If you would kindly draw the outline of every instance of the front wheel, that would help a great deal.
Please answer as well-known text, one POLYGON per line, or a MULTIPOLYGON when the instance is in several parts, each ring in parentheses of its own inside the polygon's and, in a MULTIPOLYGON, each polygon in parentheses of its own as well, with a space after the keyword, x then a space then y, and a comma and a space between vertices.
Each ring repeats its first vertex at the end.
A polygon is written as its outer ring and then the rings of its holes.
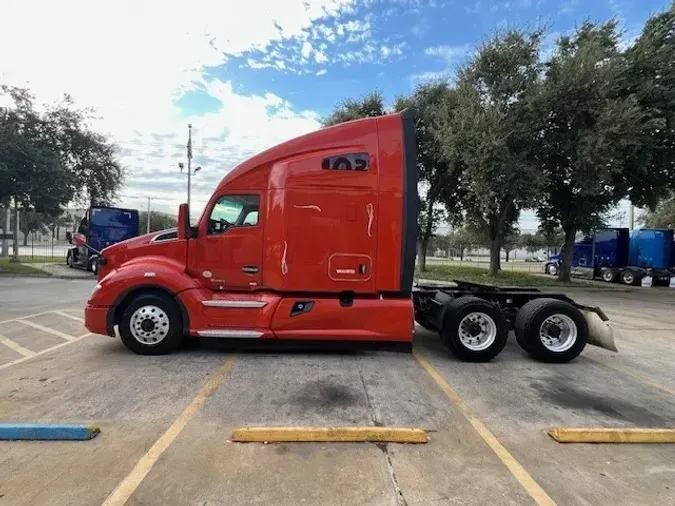
POLYGON ((477 362, 487 362, 499 354, 503 349, 506 343, 508 332, 506 321, 499 308, 493 304, 478 297, 464 296, 453 300, 449 303, 445 314, 441 336, 443 341, 453 354, 462 361, 477 362))
POLYGON ((546 265, 546 273, 552 276, 557 276, 558 272, 558 265, 554 263, 550 263, 546 265))
POLYGON ((588 338, 588 326, 583 315, 577 308, 566 302, 554 299, 542 298, 532 300, 527 303, 517 312, 514 329, 517 340, 521 347, 535 358, 544 362, 555 363, 563 363, 571 361, 581 353, 586 345, 588 338))
POLYGON ((74 262, 73 255, 72 251, 69 250, 67 253, 66 260, 67 267, 74 268, 74 262))
POLYGON ((171 353, 179 347, 183 340, 182 320, 178 306, 169 296, 158 294, 141 294, 133 299, 123 313, 119 326, 120 335, 124 344, 135 353, 143 355, 157 355, 171 353))

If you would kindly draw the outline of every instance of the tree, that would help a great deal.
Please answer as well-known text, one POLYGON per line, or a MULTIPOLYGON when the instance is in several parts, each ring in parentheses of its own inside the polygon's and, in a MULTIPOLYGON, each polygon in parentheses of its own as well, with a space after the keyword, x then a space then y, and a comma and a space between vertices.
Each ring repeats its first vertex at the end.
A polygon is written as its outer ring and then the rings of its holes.
MULTIPOLYGON (((150 232, 159 231, 177 227, 177 222, 176 218, 166 213, 157 211, 150 211, 150 232)), ((141 211, 139 214, 140 227, 142 231, 145 231, 147 227, 148 211, 141 211)))
POLYGON ((546 238, 540 233, 538 232, 534 234, 527 233, 521 234, 519 238, 519 246, 525 249, 529 254, 533 255, 537 252, 547 247, 546 238))
POLYGON ((455 151, 444 151, 439 138, 436 134, 444 117, 438 113, 440 108, 450 111, 454 109, 456 102, 456 92, 443 80, 418 85, 411 97, 398 97, 394 109, 400 111, 406 108, 413 108, 415 112, 415 130, 416 134, 418 179, 422 188, 420 199, 418 222, 418 238, 420 246, 420 271, 426 271, 426 255, 429 242, 432 238, 438 225, 444 221, 455 222, 460 218, 459 209, 462 193, 459 182, 463 169, 463 164, 455 151))
POLYGON ((14 199, 14 208, 29 208, 41 212, 57 212, 60 206, 70 200, 74 193, 74 178, 59 153, 58 141, 54 136, 48 121, 34 109, 33 98, 27 90, 3 86, 0 91, 12 101, 12 107, 0 108, 0 201, 7 201, 10 197, 14 199))
POLYGON ((476 237, 475 233, 466 227, 462 227, 454 230, 448 234, 448 247, 458 254, 452 256, 459 256, 461 262, 463 261, 465 252, 469 252, 471 248, 475 246, 480 242, 476 237))
POLYGON ((23 246, 27 246, 28 242, 28 236, 33 232, 44 230, 45 226, 45 216, 30 209, 20 209, 20 230, 24 235, 23 246))
POLYGON ((539 176, 528 156, 534 144, 534 119, 529 104, 530 98, 536 91, 541 67, 538 60, 542 31, 528 33, 513 30, 495 35, 478 47, 476 56, 459 71, 457 92, 458 106, 450 112, 445 111, 445 121, 437 133, 446 154, 459 153, 466 167, 461 181, 466 192, 462 201, 466 221, 485 235, 490 243, 490 264, 488 275, 495 276, 500 269, 500 253, 504 239, 513 224, 517 222, 520 210, 532 206, 539 184, 539 176))
POLYGON ((544 230, 550 231, 559 226, 564 232, 563 260, 559 274, 560 281, 569 281, 575 240, 577 231, 589 231, 603 222, 603 216, 619 202, 629 191, 625 176, 626 158, 620 153, 628 153, 636 146, 644 128, 652 128, 634 97, 619 97, 617 84, 623 71, 623 63, 617 48, 618 36, 615 20, 601 25, 584 22, 572 36, 561 37, 557 42, 555 53, 547 64, 546 74, 540 92, 533 100, 533 108, 540 119, 536 148, 531 151, 534 162, 544 175, 544 183, 538 199, 537 214, 544 230))
POLYGON ((322 119, 321 123, 325 127, 334 125, 348 121, 369 117, 374 117, 386 114, 383 96, 378 92, 371 92, 359 99, 346 99, 336 106, 331 114, 327 117, 322 119))
POLYGON ((643 118, 644 127, 638 131, 638 140, 620 155, 626 158, 624 175, 627 179, 628 195, 632 203, 638 206, 647 206, 653 209, 658 201, 669 196, 669 190, 675 187, 675 3, 671 3, 670 8, 649 18, 645 24, 641 35, 633 45, 625 51, 623 71, 619 78, 619 96, 636 100, 640 107, 643 118))
POLYGON ((675 228, 675 194, 669 198, 662 201, 657 205, 653 211, 649 211, 643 216, 641 216, 639 221, 647 227, 656 228, 675 228))
POLYGON ((520 242, 520 235, 519 230, 516 223, 513 223, 509 229, 504 236, 502 243, 502 248, 505 253, 505 261, 509 263, 510 256, 510 252, 518 247, 520 242))

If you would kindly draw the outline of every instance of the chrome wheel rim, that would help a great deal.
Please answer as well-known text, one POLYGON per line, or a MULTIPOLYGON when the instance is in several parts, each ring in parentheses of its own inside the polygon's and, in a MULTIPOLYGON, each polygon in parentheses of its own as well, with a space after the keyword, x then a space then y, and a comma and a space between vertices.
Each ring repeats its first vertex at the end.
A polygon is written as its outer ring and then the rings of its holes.
POLYGON ((548 273, 551 275, 556 275, 557 273, 557 267, 554 265, 549 265, 548 269, 548 273))
POLYGON ((168 335, 169 329, 169 320, 168 316, 164 310, 154 305, 142 306, 135 310, 130 319, 130 331, 135 340, 146 346, 153 346, 159 344, 168 335))
POLYGON ((632 284, 634 281, 634 276, 631 274, 633 273, 625 273, 623 277, 625 285, 626 284, 632 284))
POLYGON ((472 351, 482 351, 489 348, 495 341, 497 334, 497 326, 494 320, 490 316, 485 313, 479 312, 473 312, 468 314, 460 321, 458 330, 459 338, 463 346, 472 351))
POLYGON ((576 343, 578 332, 576 324, 569 316, 562 314, 554 314, 545 319, 540 328, 539 333, 540 339, 545 348, 551 351, 558 353, 564 352, 570 349, 576 343))
POLYGON ((603 274, 603 278, 606 282, 610 282, 612 280, 613 274, 609 271, 605 271, 603 274))

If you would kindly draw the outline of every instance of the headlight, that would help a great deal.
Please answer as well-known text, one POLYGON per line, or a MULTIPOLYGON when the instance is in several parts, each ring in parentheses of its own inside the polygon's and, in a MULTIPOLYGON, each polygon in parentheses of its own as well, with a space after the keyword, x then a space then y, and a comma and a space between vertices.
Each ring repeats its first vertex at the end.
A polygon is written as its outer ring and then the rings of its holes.
POLYGON ((94 294, 101 288, 101 284, 99 283, 98 282, 92 290, 90 294, 90 299, 93 298, 94 294))

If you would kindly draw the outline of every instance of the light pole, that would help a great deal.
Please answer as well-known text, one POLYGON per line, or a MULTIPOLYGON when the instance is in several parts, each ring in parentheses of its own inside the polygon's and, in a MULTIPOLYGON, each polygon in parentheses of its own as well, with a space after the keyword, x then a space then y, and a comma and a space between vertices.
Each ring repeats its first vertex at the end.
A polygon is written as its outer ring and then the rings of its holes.
MULTIPOLYGON (((191 168, 192 152, 192 125, 188 123, 189 134, 187 146, 187 158, 188 162, 187 173, 188 180, 187 187, 187 199, 188 209, 190 209, 191 199, 191 177, 193 173, 191 168)), ((179 167, 182 173, 184 166, 183 162, 179 162, 179 167)), ((197 166, 194 171, 194 174, 201 170, 201 166, 197 166)))

